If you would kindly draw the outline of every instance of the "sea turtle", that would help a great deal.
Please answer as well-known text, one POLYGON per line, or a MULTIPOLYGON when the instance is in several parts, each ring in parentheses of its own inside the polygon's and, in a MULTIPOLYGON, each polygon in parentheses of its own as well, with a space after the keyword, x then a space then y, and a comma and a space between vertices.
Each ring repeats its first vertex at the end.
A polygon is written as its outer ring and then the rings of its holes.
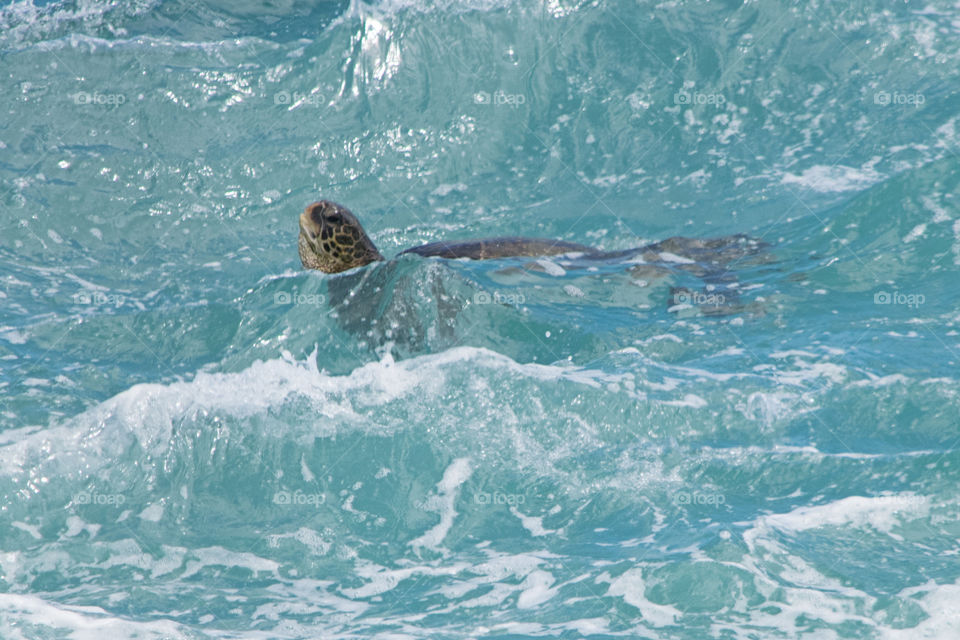
MULTIPOLYGON (((647 309, 654 293, 668 291, 667 308, 675 312, 724 315, 752 310, 755 303, 741 304, 735 267, 770 261, 762 251, 763 243, 741 234, 711 239, 673 238, 634 249, 606 252, 585 245, 564 241, 517 237, 504 237, 458 242, 436 242, 408 249, 399 253, 451 259, 534 258, 523 264, 507 264, 485 276, 518 292, 517 286, 539 279, 538 270, 550 275, 568 274, 563 288, 535 287, 525 291, 542 302, 561 295, 560 301, 585 295, 583 290, 594 291, 593 304, 605 307, 647 309), (698 288, 690 276, 704 283, 698 288)), ((324 200, 308 205, 299 218, 299 254, 304 267, 338 275, 323 282, 330 315, 339 327, 366 345, 392 344, 397 353, 414 354, 458 344, 462 313, 505 314, 510 303, 491 305, 483 303, 487 292, 478 288, 478 282, 461 270, 444 268, 443 261, 385 260, 353 214, 343 206, 324 200)), ((521 342, 516 345, 520 350, 531 348, 521 342)), ((577 334, 572 327, 568 337, 577 334)))
MULTIPOLYGON (((537 257, 576 254, 578 258, 593 261, 627 260, 644 265, 641 271, 646 272, 654 265, 662 265, 688 272, 707 280, 725 278, 730 263, 759 252, 763 246, 759 241, 742 234, 708 239, 675 237, 643 247, 606 253, 588 246, 564 241, 521 237, 500 237, 459 242, 435 242, 404 250, 400 253, 451 259, 464 258, 479 260, 509 257, 537 257)), ((300 216, 298 247, 303 267, 330 273, 337 273, 384 259, 353 214, 347 208, 330 201, 323 200, 310 204, 300 216)))

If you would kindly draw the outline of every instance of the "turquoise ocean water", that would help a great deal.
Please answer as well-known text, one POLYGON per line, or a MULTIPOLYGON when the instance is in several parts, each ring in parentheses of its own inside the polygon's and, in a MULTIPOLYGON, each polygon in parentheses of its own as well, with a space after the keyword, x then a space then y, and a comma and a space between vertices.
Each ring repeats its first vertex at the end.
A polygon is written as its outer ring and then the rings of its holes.
POLYGON ((31 1, 0 6, 0 637, 5 639, 570 638, 936 638, 960 638, 960 161, 960 7, 953 0, 764 2, 505 0, 342 2, 188 0, 31 1), (591 264, 571 258, 447 262, 410 256, 338 276, 302 271, 296 251, 297 217, 307 203, 329 197, 353 209, 385 256, 428 241, 501 235, 551 237, 617 251, 676 236, 706 238, 744 232, 767 243, 762 257, 734 261, 719 286, 678 255, 657 269, 637 261, 591 264))

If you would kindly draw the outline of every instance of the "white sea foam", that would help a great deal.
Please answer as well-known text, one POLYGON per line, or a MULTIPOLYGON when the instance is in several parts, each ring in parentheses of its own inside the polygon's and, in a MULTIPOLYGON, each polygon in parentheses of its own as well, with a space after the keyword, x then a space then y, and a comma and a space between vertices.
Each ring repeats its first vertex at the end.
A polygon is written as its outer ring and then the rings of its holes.
POLYGON ((623 601, 638 609, 644 622, 655 627, 672 626, 683 613, 671 605, 663 605, 652 602, 646 597, 646 583, 643 576, 643 568, 628 569, 630 570, 615 578, 610 578, 606 573, 597 578, 597 582, 609 582, 608 595, 621 597, 623 601))
POLYGON ((442 197, 449 195, 452 192, 462 192, 468 190, 468 186, 463 183, 460 182, 456 183, 445 183, 440 185, 433 190, 430 194, 442 197))
POLYGON ((352 574, 363 583, 359 586, 340 589, 340 593, 352 600, 375 598, 397 589, 404 590, 404 586, 427 577, 443 577, 447 580, 436 590, 452 602, 448 606, 436 609, 434 613, 450 612, 464 608, 497 606, 514 593, 532 607, 555 596, 561 584, 554 586, 555 579, 550 572, 541 567, 551 554, 518 553, 512 554, 484 549, 489 559, 479 563, 441 559, 420 563, 403 563, 409 566, 385 567, 367 560, 357 560, 352 574), (487 590, 483 595, 468 597, 470 593, 479 590, 487 590))
POLYGON ((18 521, 15 521, 11 523, 13 527, 21 530, 26 532, 30 535, 37 540, 42 540, 43 537, 39 530, 37 526, 18 521))
POLYGON ((705 399, 698 395, 694 394, 686 394, 681 400, 671 400, 662 402, 664 405, 671 406, 687 407, 697 409, 705 407, 709 404, 705 399))
MULTIPOLYGON (((908 492, 869 497, 853 496, 818 505, 797 507, 791 511, 760 516, 742 533, 749 552, 730 565, 753 574, 753 585, 763 596, 777 601, 775 610, 749 608, 751 629, 801 630, 811 620, 821 620, 830 625, 857 624, 870 630, 871 637, 901 639, 919 637, 943 639, 955 637, 960 627, 958 609, 942 606, 960 593, 956 584, 937 584, 931 581, 921 586, 904 589, 898 596, 918 604, 927 616, 918 623, 905 628, 893 628, 878 607, 878 597, 835 577, 836 567, 824 572, 823 564, 830 561, 815 554, 808 558, 803 544, 791 542, 815 531, 822 540, 832 530, 854 532, 853 543, 880 536, 888 537, 892 544, 902 544, 905 531, 915 536, 915 522, 928 522, 932 505, 928 497, 908 492)), ((714 633, 727 632, 738 638, 746 637, 744 627, 728 622, 718 622, 713 625, 714 633)), ((749 611, 745 603, 736 607, 737 611, 749 611)))
POLYGON ((421 536, 409 542, 412 547, 421 547, 438 548, 452 527, 456 513, 454 504, 458 494, 459 487, 470 477, 472 470, 469 459, 463 458, 458 458, 451 463, 444 473, 443 477, 437 486, 437 492, 427 504, 426 508, 436 511, 440 514, 440 522, 421 536))
POLYGON ((761 526, 768 526, 779 530, 797 532, 824 527, 834 527, 849 526, 857 528, 870 527, 878 531, 892 535, 893 529, 902 522, 904 516, 921 517, 928 515, 930 506, 927 498, 910 493, 871 497, 853 496, 823 505, 801 507, 787 513, 764 516, 761 521, 761 526))
POLYGON ((537 607, 554 597, 557 593, 557 588, 551 588, 555 581, 553 575, 546 571, 542 570, 536 570, 527 575, 523 582, 520 586, 522 590, 517 601, 517 609, 529 609, 537 607))
POLYGON ((915 226, 907 235, 902 238, 902 242, 909 243, 914 241, 924 236, 927 228, 927 223, 922 223, 915 226))
MULTIPOLYGON (((474 381, 515 378, 519 384, 561 383, 639 398, 645 394, 635 389, 634 376, 567 365, 522 364, 495 352, 473 347, 459 347, 447 351, 396 362, 389 355, 361 366, 346 375, 331 375, 320 371, 315 357, 299 362, 289 356, 254 363, 242 371, 227 373, 198 372, 192 381, 137 385, 56 426, 12 432, 0 452, 0 476, 39 484, 44 477, 94 477, 135 446, 151 458, 161 459, 180 438, 182 425, 211 414, 229 415, 239 420, 280 410, 289 402, 309 401, 317 420, 306 423, 296 421, 284 423, 291 438, 301 433, 313 437, 355 432, 384 433, 404 427, 404 420, 386 417, 378 408, 413 397, 441 398, 450 376, 460 377, 469 370, 474 381)), ((456 487, 440 484, 435 498, 443 503, 440 527, 416 542, 428 547, 441 542, 452 514, 456 487)), ((534 439, 513 450, 543 473, 558 473, 534 439)), ((140 506, 132 516, 146 522, 160 522, 164 520, 163 502, 140 506)), ((593 426, 572 412, 569 417, 585 435, 582 447, 593 441, 593 426)), ((450 469, 451 480, 461 484, 470 465, 463 461, 450 469)), ((301 459, 298 476, 307 478, 315 473, 301 459)), ((511 429, 497 436, 505 442, 513 438, 511 429)), ((508 425, 518 419, 510 416, 508 425)))
POLYGON ((781 182, 787 185, 795 184, 814 191, 823 192, 834 192, 859 191, 882 180, 884 176, 871 167, 865 165, 859 169, 841 165, 832 166, 824 165, 816 165, 806 169, 799 175, 787 173, 783 175, 781 182))
MULTIPOLYGON (((486 563, 464 562, 441 547, 457 517, 447 497, 458 492, 471 473, 470 464, 460 457, 449 463, 433 493, 441 520, 424 534, 442 555, 426 562, 416 559, 385 567, 364 559, 354 559, 353 573, 357 581, 334 592, 332 584, 308 580, 290 580, 275 562, 261 556, 214 547, 197 550, 169 547, 147 553, 130 540, 125 545, 97 543, 94 555, 110 559, 97 566, 128 564, 152 576, 196 577, 206 567, 244 567, 271 580, 274 600, 258 605, 252 619, 286 625, 271 628, 273 638, 292 633, 291 619, 296 619, 299 636, 322 635, 341 638, 336 630, 301 620, 336 614, 340 624, 371 625, 384 621, 374 616, 363 618, 384 594, 408 594, 418 584, 435 578, 437 595, 443 596, 431 615, 515 606, 518 610, 574 606, 576 598, 562 599, 568 585, 593 578, 592 573, 563 578, 564 558, 552 563, 550 553, 508 554, 489 549, 486 563), (442 522, 444 513, 450 513, 449 527, 442 522)), ((781 542, 784 535, 791 537, 826 528, 857 528, 897 536, 902 521, 925 517, 926 499, 908 494, 841 501, 760 517, 744 535, 752 552, 731 565, 753 578, 750 587, 777 607, 748 607, 745 600, 730 605, 737 616, 745 616, 743 625, 723 614, 710 630, 739 638, 765 629, 802 630, 806 620, 819 620, 838 625, 857 622, 881 637, 906 638, 867 613, 876 601, 874 597, 826 576, 813 562, 798 556, 796 549, 781 542)), ((620 598, 641 613, 640 630, 670 626, 681 622, 685 616, 677 602, 666 602, 650 591, 656 566, 644 564, 613 577, 604 574, 590 583, 588 590, 605 591, 597 582, 607 582, 606 595, 620 598)), ((926 589, 908 595, 929 613, 931 621, 916 626, 937 638, 947 638, 957 622, 943 606, 957 592, 949 585, 929 584, 926 589)), ((297 532, 269 537, 270 546, 302 543, 304 553, 328 554, 333 541, 324 533, 301 527, 297 532)), ((543 633, 605 628, 605 618, 541 625, 543 633)), ((775 454, 823 455, 811 447, 754 451, 757 456, 775 454)), ((389 620, 396 625, 399 616, 410 625, 410 637, 423 637, 417 614, 392 616, 389 620)), ((280 362, 313 372, 302 375, 324 376, 305 363, 284 360, 280 362)), ((395 374, 405 363, 383 362, 385 376, 395 374)), ((496 367, 528 367, 495 357, 496 367)), ((3 557, 0 562, 15 572, 18 558, 3 557)), ((543 522, 538 518, 526 528, 533 534, 543 522)), ((83 524, 72 521, 67 530, 79 532, 83 524)), ((550 373, 564 379, 567 367, 549 367, 565 371, 550 373)), ((431 367, 434 359, 420 360, 421 367, 431 367)), ((468 358, 487 357, 473 349, 468 358)), ((133 633, 116 632, 115 637, 132 637, 133 633)), ((357 372, 337 378, 343 383, 357 372)), ((242 633, 239 637, 254 638, 256 633, 242 633)), ((651 544, 650 538, 632 544, 651 544)), ((436 376, 435 369, 420 373, 436 376)), ((652 470, 641 461, 645 474, 652 470)), ((714 562, 705 556, 700 562, 714 562)))
POLYGON ((5 340, 11 344, 26 344, 28 338, 26 333, 17 329, 10 327, 0 327, 0 340, 5 340))
POLYGON ((559 277, 566 275, 566 270, 561 266, 551 260, 544 258, 540 258, 535 261, 536 263, 541 266, 548 275, 559 277))
POLYGON ((158 522, 163 518, 164 508, 162 504, 152 504, 144 509, 139 515, 140 518, 152 522, 158 522))
POLYGON ((356 564, 353 570, 354 575, 364 581, 363 585, 359 587, 342 588, 340 592, 345 596, 354 600, 374 597, 393 590, 406 580, 423 576, 449 576, 457 574, 469 566, 465 563, 461 563, 439 567, 427 565, 419 565, 397 569, 389 569, 371 562, 360 560, 356 564))
POLYGON ((543 517, 525 515, 514 506, 511 506, 510 510, 512 514, 518 518, 525 529, 529 531, 531 535, 537 537, 549 534, 561 533, 562 531, 546 529, 543 525, 543 517))
MULTIPOLYGON (((36 6, 32 0, 9 3, 0 9, 0 27, 3 27, 5 43, 22 41, 43 36, 65 26, 77 23, 89 26, 103 24, 111 13, 116 11, 118 3, 107 0, 89 0, 85 2, 70 4, 57 3, 52 6, 36 6)), ((133 15, 141 14, 149 11, 159 4, 159 0, 149 0, 142 2, 122 4, 122 10, 133 15)))
POLYGON ((946 208, 942 207, 934 198, 928 195, 923 195, 920 199, 925 209, 931 211, 934 215, 932 219, 933 223, 949 222, 952 218, 946 208))
POLYGON ((276 575, 280 565, 276 562, 248 552, 236 552, 220 546, 190 549, 187 555, 186 567, 180 577, 187 578, 196 574, 206 567, 211 566, 220 566, 232 568, 244 568, 256 574, 261 572, 276 575))
POLYGON ((676 254, 668 252, 660 252, 659 256, 662 261, 667 262, 679 264, 693 264, 696 262, 694 260, 680 256, 676 254))
POLYGON ((880 637, 891 640, 911 640, 918 638, 937 640, 954 640, 960 636, 960 582, 949 584, 938 584, 931 580, 921 586, 904 589, 898 596, 921 606, 926 614, 926 618, 913 627, 903 629, 887 628, 882 629, 880 637))
POLYGON ((35 640, 34 632, 38 629, 50 628, 63 630, 71 640, 102 640, 106 638, 136 638, 144 640, 172 640, 194 638, 195 634, 187 628, 172 621, 160 618, 148 622, 127 620, 111 615, 100 607, 63 605, 31 595, 0 593, 0 633, 6 640, 35 640), (25 628, 35 627, 29 632, 25 628))

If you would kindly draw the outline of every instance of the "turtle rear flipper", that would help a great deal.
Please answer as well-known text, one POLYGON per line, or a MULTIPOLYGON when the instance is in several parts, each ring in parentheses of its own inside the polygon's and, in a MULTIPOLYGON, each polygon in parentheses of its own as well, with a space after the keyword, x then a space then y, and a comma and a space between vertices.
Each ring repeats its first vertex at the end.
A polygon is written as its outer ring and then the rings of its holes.
POLYGON ((714 267, 731 268, 739 263, 754 264, 753 257, 762 255, 773 259, 766 251, 770 244, 742 233, 714 238, 702 238, 672 237, 645 247, 645 250, 660 253, 669 253, 695 262, 705 266, 709 265, 714 267))

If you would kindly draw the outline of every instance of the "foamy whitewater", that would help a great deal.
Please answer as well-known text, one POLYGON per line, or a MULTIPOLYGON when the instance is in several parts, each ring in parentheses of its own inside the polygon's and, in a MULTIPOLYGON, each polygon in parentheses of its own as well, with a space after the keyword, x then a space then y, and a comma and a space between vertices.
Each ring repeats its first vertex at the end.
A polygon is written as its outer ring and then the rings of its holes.
POLYGON ((640 3, 498 0, 365 2, 17 1, 0 6, 0 531, 0 639, 637 638, 952 639, 960 637, 960 320, 955 287, 960 260, 960 6, 956 2, 640 3), (762 252, 712 274, 678 248, 602 262, 574 254, 535 259, 445 261, 409 255, 335 277, 300 269, 296 216, 319 197, 353 209, 385 257, 424 242, 508 235, 556 238, 617 252, 674 236, 706 238, 742 233, 762 241, 762 252))

